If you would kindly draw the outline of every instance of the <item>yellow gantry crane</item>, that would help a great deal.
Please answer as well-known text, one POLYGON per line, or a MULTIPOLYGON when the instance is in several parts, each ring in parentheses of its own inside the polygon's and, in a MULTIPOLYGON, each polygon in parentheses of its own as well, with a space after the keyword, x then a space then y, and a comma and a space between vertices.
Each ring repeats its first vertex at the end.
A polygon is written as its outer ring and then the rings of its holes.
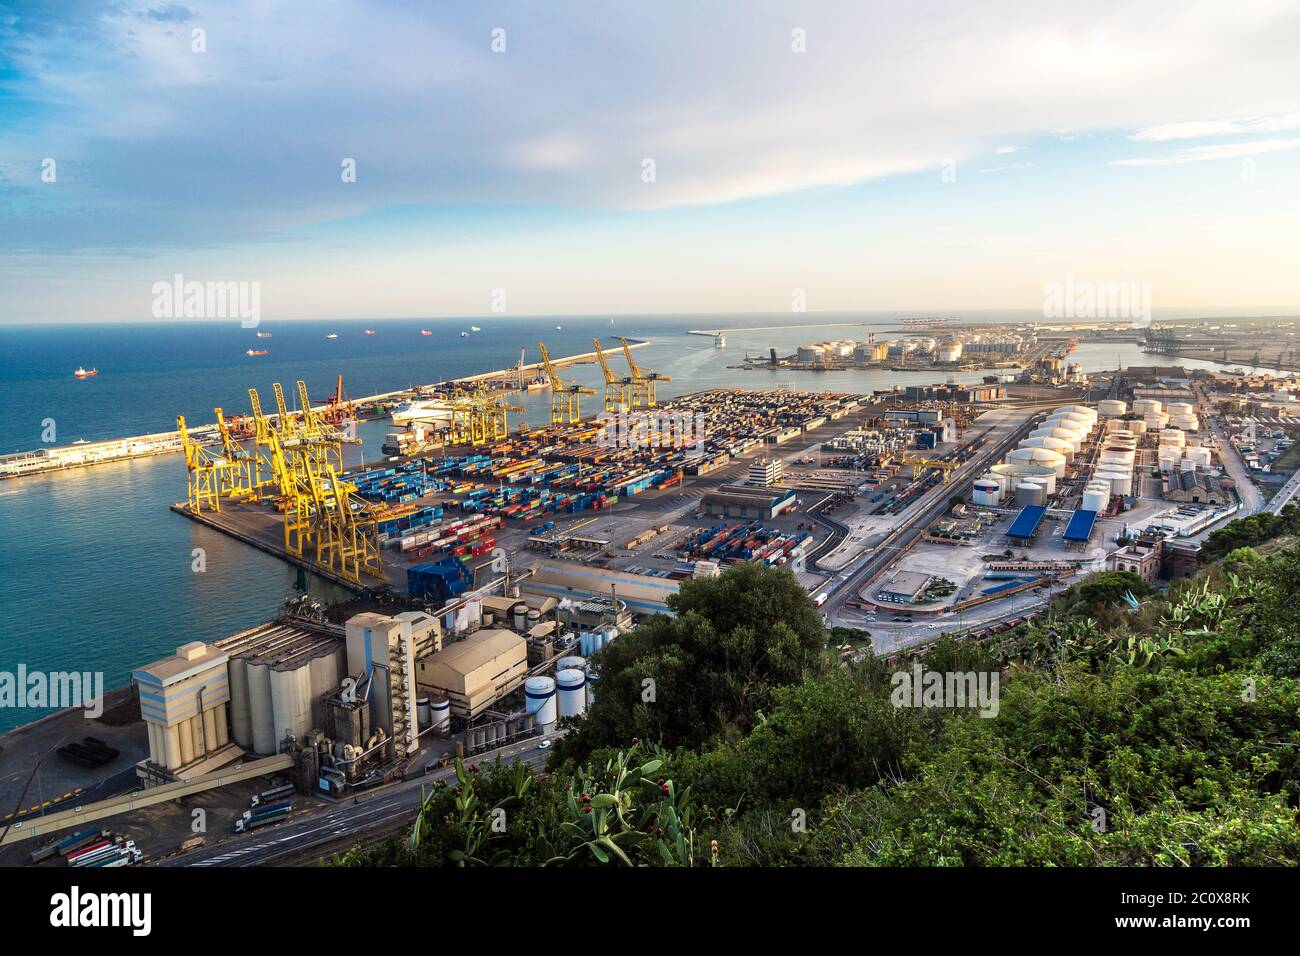
POLYGON ((631 407, 641 407, 652 408, 657 406, 656 383, 671 381, 671 376, 651 371, 645 371, 640 368, 633 357, 632 350, 626 338, 620 337, 622 348, 631 373, 631 407))
POLYGON ((218 431, 222 444, 223 454, 230 467, 222 472, 220 492, 222 496, 238 500, 258 497, 258 456, 254 454, 250 455, 231 435, 226 423, 221 406, 214 409, 218 431))
POLYGON ((603 350, 598 339, 593 338, 593 344, 598 360, 603 372, 605 381, 604 402, 604 408, 607 413, 618 414, 627 411, 631 405, 631 391, 633 381, 631 377, 618 378, 612 371, 607 361, 603 350))
POLYGON ((189 508, 195 513, 201 513, 205 508, 215 512, 220 512, 220 490, 224 481, 224 475, 228 468, 225 459, 217 458, 195 441, 189 434, 184 416, 177 416, 177 425, 187 468, 187 488, 189 508))
POLYGON ((934 469, 943 471, 943 482, 946 483, 950 480, 952 472, 961 467, 961 462, 912 456, 903 456, 896 459, 900 464, 911 466, 917 471, 925 469, 934 469))
POLYGON ((544 343, 539 343, 539 349, 546 374, 551 384, 551 424, 576 424, 581 421, 580 399, 582 395, 596 395, 595 390, 561 378, 552 363, 544 343))

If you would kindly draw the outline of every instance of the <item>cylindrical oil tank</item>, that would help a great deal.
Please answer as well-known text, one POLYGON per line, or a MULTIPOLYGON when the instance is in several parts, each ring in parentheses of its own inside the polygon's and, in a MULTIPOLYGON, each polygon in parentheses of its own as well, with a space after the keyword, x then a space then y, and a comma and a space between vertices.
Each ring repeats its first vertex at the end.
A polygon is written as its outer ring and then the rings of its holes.
POLYGON ((535 609, 529 609, 526 614, 526 625, 529 630, 541 623, 541 617, 540 612, 535 609))
POLYGON ((253 743, 251 706, 245 659, 241 657, 231 657, 228 662, 228 671, 230 702, 230 716, 232 736, 237 744, 245 750, 252 749, 253 743))
POLYGON ((273 709, 270 670, 269 664, 250 659, 246 668, 251 709, 252 735, 252 748, 255 753, 267 755, 276 753, 278 740, 273 709))
POLYGON ((1145 433, 1147 429, 1147 425, 1144 419, 1139 418, 1137 419, 1129 419, 1125 421, 1128 428, 1135 436, 1139 436, 1145 433))
POLYGON ((1055 408, 1053 414, 1062 412, 1078 414, 1095 420, 1098 415, 1098 411, 1088 406, 1072 405, 1068 405, 1055 408))
POLYGON ((1183 472, 1195 472, 1196 468, 1196 462, 1193 460, 1183 459, 1179 464, 1179 470, 1183 472))
POLYGON ((973 484, 971 500, 974 505, 995 506, 999 503, 1001 495, 1001 489, 998 482, 990 479, 979 479, 973 484))
POLYGON ((598 680, 598 674, 590 670, 587 675, 587 697, 588 707, 594 701, 596 693, 596 684, 598 680))
POLYGON ((587 672, 587 663, 586 659, 580 656, 573 655, 569 656, 561 657, 556 663, 557 672, 561 670, 570 669, 575 669, 587 672))
POLYGON ((1096 485, 1090 483, 1085 490, 1082 498, 1081 509, 1100 512, 1104 510, 1109 502, 1110 492, 1109 482, 1096 485))
POLYGON ((533 676, 525 681, 526 712, 534 714, 538 724, 549 725, 555 723, 557 708, 555 694, 555 679, 543 676, 533 676))
POLYGON ((1158 465, 1161 472, 1166 473, 1175 471, 1182 457, 1182 449, 1174 445, 1162 445, 1158 450, 1158 465))
POLYGON ((1026 448, 1044 448, 1058 452, 1069 462, 1073 458, 1075 449, 1071 442, 1050 436, 1036 436, 1022 440, 1019 447, 1026 448))
POLYGON ((310 667, 307 661, 282 668, 271 668, 270 673, 270 684, 276 748, 288 733, 298 738, 308 733, 312 728, 310 667))
POLYGON ((1136 451, 1116 446, 1109 446, 1102 449, 1099 453, 1099 462, 1104 463, 1131 464, 1135 461, 1136 451))
POLYGON ((1186 434, 1180 429, 1165 428, 1160 433, 1159 440, 1160 444, 1172 444, 1182 448, 1185 444, 1186 434))
POLYGON ((1053 468, 1057 478, 1063 478, 1066 464, 1064 456, 1058 452, 1043 448, 1017 448, 1008 453, 1007 462, 1021 462, 1027 464, 1036 464, 1053 468))
POLYGON ((416 711, 419 730, 422 731, 431 725, 432 717, 432 710, 429 697, 419 697, 416 701, 416 711))
POLYGON ((1160 401, 1151 399, 1140 399, 1133 402, 1132 409, 1134 413, 1142 415, 1157 414, 1162 411, 1162 404, 1160 401))
POLYGON ((600 629, 600 645, 602 648, 606 646, 619 636, 619 632, 618 628, 612 625, 606 625, 600 629))
POLYGON ((495 615, 493 611, 489 610, 484 610, 482 619, 484 628, 489 629, 495 627, 495 615))
POLYGON ((1184 454, 1186 458, 1195 462, 1198 468, 1203 469, 1208 469, 1211 463, 1211 452, 1207 447, 1200 446, 1185 449, 1184 454))
POLYGON ((1043 506, 1046 502, 1046 492, 1045 485, 1040 479, 1023 479, 1016 487, 1016 503, 1018 507, 1043 506))
POLYGON ((513 626, 517 631, 522 632, 526 629, 528 608, 526 603, 520 602, 515 604, 512 610, 513 626))
POLYGON ((1100 416, 1110 417, 1121 416, 1127 413, 1127 404, 1121 400, 1107 399, 1099 402, 1097 406, 1097 411, 1100 416))
POLYGON ((1150 413, 1144 417, 1148 431, 1157 431, 1167 427, 1169 419, 1168 415, 1164 413, 1150 413))
POLYGON ((586 708, 586 675, 584 671, 570 668, 558 671, 555 679, 557 691, 558 715, 562 717, 582 715, 586 708))
POLYGON ((1194 408, 1192 404, 1183 402, 1174 402, 1167 405, 1164 409, 1171 415, 1190 415, 1194 413, 1194 408))
POLYGON ((430 702, 430 726, 434 727, 436 733, 446 733, 450 727, 450 698, 436 698, 430 702))
POLYGON ((1009 483, 1004 491, 1004 497, 1014 494, 1015 485, 1022 479, 1028 477, 1041 478, 1047 482, 1047 494, 1055 494, 1056 480, 1056 474, 1054 469, 1045 465, 1031 464, 1023 462, 1006 462, 992 467, 988 470, 994 474, 1006 477, 1009 483))

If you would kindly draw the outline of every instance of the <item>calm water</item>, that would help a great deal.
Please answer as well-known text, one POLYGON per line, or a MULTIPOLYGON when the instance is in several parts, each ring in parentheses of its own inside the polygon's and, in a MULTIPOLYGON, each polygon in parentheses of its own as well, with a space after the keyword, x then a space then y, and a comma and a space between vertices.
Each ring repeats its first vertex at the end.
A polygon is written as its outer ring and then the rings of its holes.
MULTIPOLYGON (((938 373, 744 371, 726 368, 749 352, 789 354, 800 341, 865 337, 862 328, 812 326, 727 333, 727 349, 716 350, 710 338, 685 334, 691 328, 790 325, 791 316, 617 318, 528 319, 474 318, 483 331, 461 339, 471 320, 396 320, 361 322, 262 322, 273 338, 260 340, 233 322, 0 328, 0 453, 39 447, 44 418, 55 419, 58 444, 170 430, 179 412, 195 423, 210 423, 215 404, 232 413, 247 412, 247 387, 258 386, 265 407, 272 406, 271 383, 305 381, 313 398, 323 400, 343 372, 348 393, 357 396, 510 366, 526 344, 530 363, 541 338, 555 356, 590 351, 592 336, 624 335, 652 341, 635 353, 639 365, 674 376, 659 392, 663 397, 713 386, 774 387, 860 391, 901 383, 937 381, 938 373), (97 378, 79 381, 70 374, 78 365, 101 370, 97 378), (248 347, 267 348, 271 354, 251 359, 242 353, 248 347)), ((174 455, 0 483, 0 669, 103 671, 106 688, 125 684, 132 670, 191 640, 211 641, 267 619, 294 585, 295 573, 288 565, 167 511, 186 492, 183 461, 174 455), (192 571, 192 550, 206 549, 206 572, 192 571)), ((1082 346, 1072 357, 1091 370, 1160 361, 1131 346, 1082 346)), ((362 448, 349 453, 374 461, 388 424, 377 422, 361 426, 362 448)), ((897 321, 898 313, 826 318, 883 330, 897 321)), ((0 709, 0 731, 36 719, 42 711, 0 709)), ((548 398, 544 391, 525 400, 529 422, 544 423, 548 398)), ((594 387, 602 381, 598 365, 575 366, 564 373, 594 387)), ((334 586, 314 580, 313 592, 325 597, 339 596, 334 586)), ((956 376, 975 381, 981 372, 956 376)))

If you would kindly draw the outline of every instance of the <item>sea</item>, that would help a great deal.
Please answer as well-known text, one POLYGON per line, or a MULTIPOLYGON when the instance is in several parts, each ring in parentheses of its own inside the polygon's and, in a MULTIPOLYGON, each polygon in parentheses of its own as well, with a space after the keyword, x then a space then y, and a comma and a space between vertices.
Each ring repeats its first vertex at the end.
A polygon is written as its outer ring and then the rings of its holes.
MULTIPOLYGON (((938 372, 742 370, 733 367, 749 355, 788 354, 804 341, 895 337, 904 312, 822 314, 509 317, 264 321, 254 330, 231 320, 29 326, 0 324, 0 454, 37 448, 49 438, 59 445, 173 430, 179 414, 193 424, 210 424, 217 405, 228 415, 248 412, 248 387, 257 387, 265 409, 273 408, 272 382, 281 382, 294 405, 294 382, 304 381, 314 402, 333 392, 340 373, 350 398, 511 367, 525 348, 527 362, 538 361, 537 342, 545 342, 553 357, 590 352, 593 338, 616 350, 619 336, 650 342, 633 353, 639 366, 672 376, 659 386, 661 398, 711 387, 782 388, 858 392, 947 378, 938 372), (691 331, 725 329, 726 347, 691 331), (99 369, 95 377, 78 379, 72 373, 78 367, 99 369), (248 348, 268 350, 266 356, 246 356, 248 348)), ((294 588, 297 572, 287 564, 170 512, 168 505, 185 497, 186 479, 182 456, 166 455, 42 476, 0 481, 0 673, 73 671, 103 674, 103 687, 124 686, 135 669, 192 640, 213 641, 268 619, 294 588), (196 548, 204 554, 203 570, 196 570, 196 548)), ((1082 345, 1070 356, 1087 370, 1158 364, 1210 367, 1208 363, 1144 355, 1135 344, 1082 345)), ((361 446, 347 446, 349 466, 382 459, 380 444, 392 426, 385 420, 360 425, 361 446)), ((1032 312, 950 313, 961 321, 1013 323, 1035 320, 1032 312)), ((548 392, 513 397, 534 425, 547 421, 548 392)), ((0 732, 38 718, 46 709, 0 707, 0 732)), ((573 365, 562 374, 599 389, 603 378, 596 364, 573 365)), ((312 577, 310 592, 328 601, 345 596, 338 586, 312 577)), ((956 381, 977 381, 984 372, 952 375, 956 381)), ((615 368, 624 368, 622 355, 611 355, 615 368)))

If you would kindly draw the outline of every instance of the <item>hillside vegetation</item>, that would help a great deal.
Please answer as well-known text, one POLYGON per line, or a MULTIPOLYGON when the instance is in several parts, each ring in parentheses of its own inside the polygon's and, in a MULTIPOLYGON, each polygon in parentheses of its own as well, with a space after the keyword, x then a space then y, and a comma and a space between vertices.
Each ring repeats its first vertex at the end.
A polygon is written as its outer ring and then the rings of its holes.
POLYGON ((1286 546, 1267 556, 1239 541, 1260 545, 1297 530, 1293 510, 1275 521, 1245 519, 1211 537, 1218 558, 1197 577, 1155 595, 1130 573, 1091 575, 1060 596, 1048 614, 981 645, 940 638, 918 661, 925 671, 998 674, 997 716, 981 716, 976 709, 894 706, 894 672, 913 670, 910 658, 840 666, 829 649, 833 639, 788 571, 743 564, 713 580, 685 581, 672 618, 653 618, 596 655, 601 696, 554 752, 549 774, 535 775, 523 766, 460 767, 452 785, 434 784, 411 833, 334 861, 341 865, 1296 865, 1300 860, 1300 548, 1286 546), (1121 599, 1126 593, 1140 599, 1137 611, 1121 599))

